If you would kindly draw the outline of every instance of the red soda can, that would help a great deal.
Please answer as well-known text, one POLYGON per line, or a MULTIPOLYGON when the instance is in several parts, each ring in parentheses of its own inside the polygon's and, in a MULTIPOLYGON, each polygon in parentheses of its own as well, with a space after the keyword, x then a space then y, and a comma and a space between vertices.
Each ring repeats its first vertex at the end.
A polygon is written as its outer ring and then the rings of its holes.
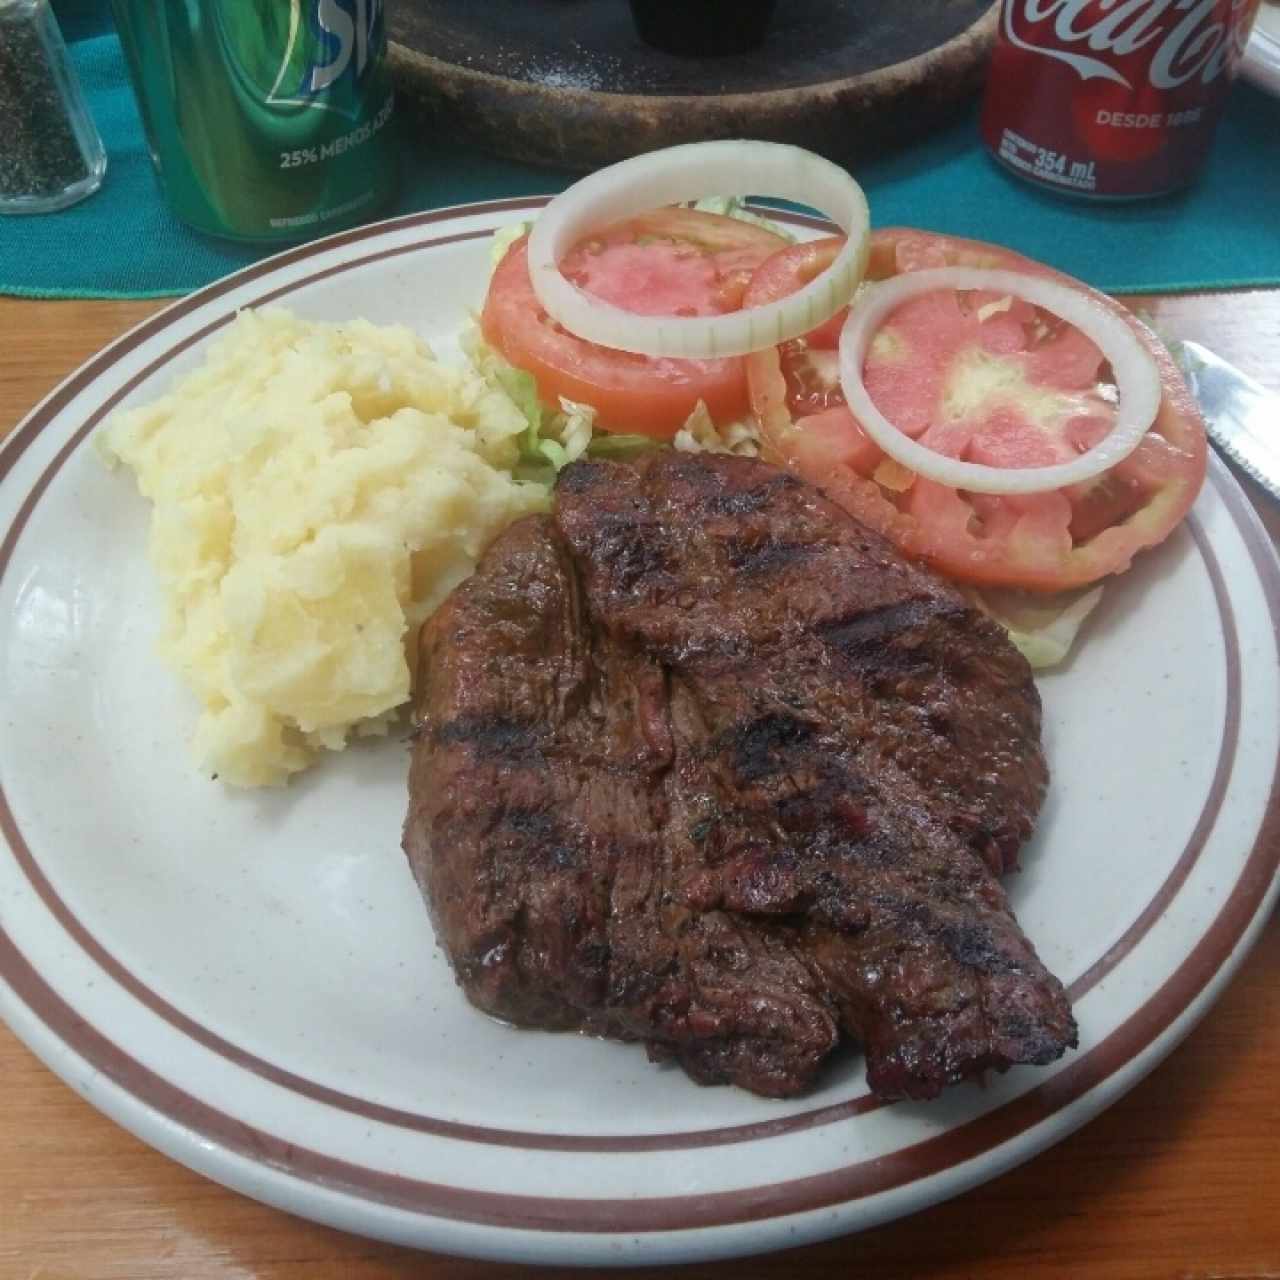
POLYGON ((981 118, 982 139, 995 158, 1010 170, 1045 188, 1092 198, 1130 199, 1164 194, 1189 184, 1204 164, 1261 0, 1003 0, 981 118))

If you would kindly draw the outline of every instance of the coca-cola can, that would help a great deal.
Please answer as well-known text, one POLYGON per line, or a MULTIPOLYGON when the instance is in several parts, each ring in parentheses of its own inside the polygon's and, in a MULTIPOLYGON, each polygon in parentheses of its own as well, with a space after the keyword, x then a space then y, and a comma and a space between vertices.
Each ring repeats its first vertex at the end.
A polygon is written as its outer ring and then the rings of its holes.
POLYGON ((981 118, 983 141, 998 162, 1041 187, 1088 198, 1129 199, 1165 194, 1191 183, 1205 162, 1261 0, 1003 0, 981 118))

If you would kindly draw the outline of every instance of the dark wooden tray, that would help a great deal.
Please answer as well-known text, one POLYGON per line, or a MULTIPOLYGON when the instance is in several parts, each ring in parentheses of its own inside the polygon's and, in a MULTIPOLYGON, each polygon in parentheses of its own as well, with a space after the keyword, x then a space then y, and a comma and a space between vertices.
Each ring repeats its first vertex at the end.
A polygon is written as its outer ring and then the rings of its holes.
POLYGON ((980 87, 996 25, 996 7, 984 0, 781 0, 764 43, 750 53, 711 58, 680 58, 646 46, 634 32, 626 0, 399 0, 388 8, 392 64, 400 94, 424 110, 424 150, 430 148, 432 133, 526 162, 581 171, 670 143, 744 136, 794 142, 844 162, 860 159, 935 128, 980 87))

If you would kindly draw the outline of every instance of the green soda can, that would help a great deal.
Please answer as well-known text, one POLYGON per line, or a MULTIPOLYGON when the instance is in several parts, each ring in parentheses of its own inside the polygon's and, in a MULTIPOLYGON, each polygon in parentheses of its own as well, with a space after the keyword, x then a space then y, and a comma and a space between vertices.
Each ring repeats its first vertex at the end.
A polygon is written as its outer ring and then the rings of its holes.
POLYGON ((172 210, 192 227, 212 235, 248 241, 283 241, 309 239, 372 217, 396 192, 396 159, 390 122, 393 103, 382 0, 112 0, 113 13, 129 66, 159 184, 172 210))

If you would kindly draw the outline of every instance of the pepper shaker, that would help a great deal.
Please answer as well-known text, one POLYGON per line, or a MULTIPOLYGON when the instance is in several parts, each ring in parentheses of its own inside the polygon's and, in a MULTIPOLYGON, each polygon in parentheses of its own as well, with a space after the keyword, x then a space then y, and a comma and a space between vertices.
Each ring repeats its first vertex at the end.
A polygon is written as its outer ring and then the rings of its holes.
POLYGON ((64 208, 97 191, 107 168, 105 150, 84 101, 49 0, 0 0, 0 213, 42 213, 64 208))

